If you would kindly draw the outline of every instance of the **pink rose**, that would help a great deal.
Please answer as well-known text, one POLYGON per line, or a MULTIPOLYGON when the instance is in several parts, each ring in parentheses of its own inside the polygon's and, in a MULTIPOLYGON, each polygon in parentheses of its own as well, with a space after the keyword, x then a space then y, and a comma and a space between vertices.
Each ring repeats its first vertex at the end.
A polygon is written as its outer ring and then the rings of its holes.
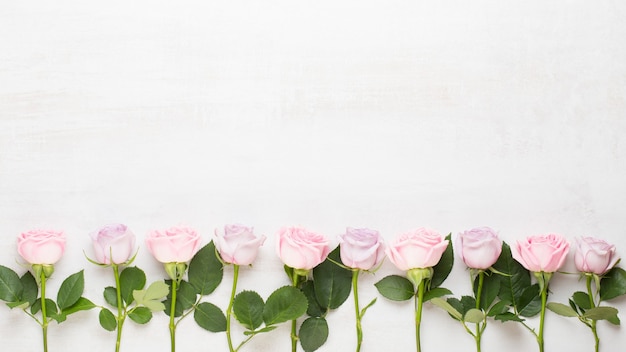
POLYGON ((29 264, 39 264, 50 265, 54 264, 60 259, 64 252, 66 242, 66 238, 63 232, 50 230, 30 230, 19 235, 17 244, 19 253, 29 264))
POLYGON ((292 268, 297 269, 310 270, 325 260, 330 251, 328 240, 325 236, 307 230, 303 228, 293 227, 279 229, 277 245, 277 253, 284 264, 292 268))
POLYGON ((111 224, 104 227, 98 231, 91 234, 96 261, 102 264, 120 264, 128 261, 135 250, 135 235, 129 230, 128 230, 126 225, 120 224, 111 224))
POLYGON ((576 250, 574 257, 575 264, 578 271, 588 273, 593 273, 599 275, 603 275, 615 266, 619 259, 619 257, 616 253, 615 246, 608 243, 606 241, 591 237, 583 237, 579 239, 576 239, 577 243, 576 250))
POLYGON ((361 229, 347 228, 346 233, 339 236, 340 248, 340 256, 344 265, 354 269, 369 270, 379 264, 383 259, 385 255, 385 248, 383 240, 378 231, 367 229, 365 228, 361 229))
POLYGON ((264 242, 266 238, 264 235, 256 236, 253 232, 253 228, 239 225, 226 225, 224 229, 224 234, 218 234, 217 229, 215 233, 215 245, 222 259, 227 263, 239 265, 249 265, 253 263, 257 255, 259 248, 264 242))
POLYGON ((163 231, 154 230, 148 234, 145 240, 147 247, 152 254, 159 262, 166 263, 178 263, 189 262, 199 249, 201 244, 201 237, 194 229, 184 226, 182 227, 173 227, 167 230, 163 231))
POLYGON ((563 264, 566 258, 569 248, 569 244, 563 236, 556 234, 547 234, 543 235, 528 236, 524 241, 517 241, 516 245, 511 248, 513 258, 528 270, 534 272, 545 272, 549 273, 556 272, 563 264))
POLYGON ((423 228, 420 228, 414 231, 402 234, 388 247, 386 252, 388 257, 398 269, 406 271, 419 268, 429 268, 435 266, 440 260, 450 241, 444 239, 440 234, 435 231, 423 228))
POLYGON ((488 227, 479 227, 458 234, 455 244, 455 249, 466 265, 470 268, 484 270, 489 268, 496 262, 502 251, 502 242, 494 230, 488 227))

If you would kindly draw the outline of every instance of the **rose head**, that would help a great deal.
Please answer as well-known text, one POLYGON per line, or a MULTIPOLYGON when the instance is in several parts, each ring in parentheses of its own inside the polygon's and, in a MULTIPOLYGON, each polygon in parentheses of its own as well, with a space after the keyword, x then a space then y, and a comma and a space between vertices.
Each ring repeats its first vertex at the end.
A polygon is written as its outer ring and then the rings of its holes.
POLYGON ((479 227, 458 234, 455 244, 455 249, 466 265, 470 268, 484 270, 489 268, 496 262, 502 251, 502 242, 494 230, 488 227, 479 227))
POLYGON ((258 236, 253 233, 253 228, 239 225, 226 225, 223 234, 219 234, 216 229, 215 236, 215 245, 221 257, 224 262, 239 265, 249 265, 253 263, 258 253, 259 248, 264 242, 266 238, 264 235, 258 236))
POLYGON ((378 231, 363 228, 361 229, 347 228, 346 233, 339 236, 340 248, 340 256, 344 265, 354 269, 369 270, 377 266, 383 259, 385 255, 385 248, 383 240, 378 231))
POLYGON ((277 244, 277 253, 283 263, 289 267, 296 269, 310 270, 325 260, 330 251, 328 240, 325 236, 307 230, 303 228, 295 227, 289 227, 279 229, 277 244))
POLYGON ((556 234, 547 234, 543 235, 528 236, 525 240, 517 241, 516 245, 512 247, 512 257, 516 260, 529 271, 536 272, 544 272, 551 273, 556 272, 563 264, 569 251, 569 244, 563 236, 556 234))
POLYGON ((54 264, 60 259, 64 252, 66 242, 66 238, 63 232, 50 230, 32 230, 27 232, 21 233, 18 237, 17 245, 19 254, 30 264, 46 264, 50 265, 54 264))
POLYGON ((102 264, 120 264, 128 261, 135 250, 135 235, 128 229, 126 225, 120 224, 110 224, 91 234, 92 241, 95 254, 96 261, 102 264))
POLYGON ((201 237, 194 229, 183 226, 181 227, 173 227, 167 230, 163 231, 154 230, 148 234, 145 240, 148 249, 157 260, 162 263, 182 263, 191 260, 200 247, 201 243, 201 237))
POLYGON ((576 238, 577 245, 574 259, 577 270, 581 272, 592 273, 599 275, 603 275, 611 269, 617 264, 619 257, 616 253, 615 246, 610 244, 603 240, 591 237, 576 238))
POLYGON ((387 255, 394 265, 400 270, 407 271, 411 269, 428 268, 435 266, 440 260, 450 241, 444 239, 440 234, 435 231, 423 228, 417 230, 400 235, 387 249, 387 255))

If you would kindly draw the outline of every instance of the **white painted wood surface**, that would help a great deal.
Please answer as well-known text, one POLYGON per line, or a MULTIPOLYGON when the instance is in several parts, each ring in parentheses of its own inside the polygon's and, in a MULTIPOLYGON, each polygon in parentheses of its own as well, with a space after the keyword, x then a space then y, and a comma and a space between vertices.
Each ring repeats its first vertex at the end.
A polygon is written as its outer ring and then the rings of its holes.
MULTIPOLYGON (((475 226, 490 225, 509 243, 531 234, 558 232, 568 236, 593 235, 612 241, 626 254, 626 144, 626 4, 622 1, 429 2, 399 1, 356 2, 232 1, 226 2, 108 1, 93 5, 83 1, 24 2, 4 1, 0 7, 0 264, 20 270, 14 239, 21 231, 42 227, 66 230, 69 242, 51 285, 53 292, 65 276, 85 267, 88 297, 103 305, 101 290, 111 283, 110 273, 86 262, 82 250, 90 251, 88 233, 109 222, 126 222, 141 240, 147 231, 184 222, 200 230, 208 242, 214 229, 232 221, 251 225, 269 237, 254 268, 243 270, 239 288, 257 289, 264 297, 287 281, 274 251, 274 234, 283 225, 301 225, 334 237, 350 225, 378 229, 389 241, 401 232, 425 225, 452 234, 475 226)), ((380 300, 364 318, 364 351, 414 350, 411 305, 380 300)), ((115 335, 99 328, 96 310, 50 327, 51 351, 112 351, 115 335)), ((424 351, 473 351, 473 340, 438 308, 425 308, 424 351)), ((40 348, 40 328, 21 312, 0 307, 0 335, 4 351, 34 351, 40 348)), ((548 351, 591 351, 592 335, 581 323, 548 314, 546 347, 548 351)), ((484 335, 484 351, 534 351, 535 339, 519 325, 492 322, 484 335)), ((123 351, 168 350, 166 316, 158 315, 147 326, 125 325, 123 351)), ((179 351, 226 351, 225 335, 204 332, 190 318, 179 326, 179 351)), ((352 302, 330 314, 331 338, 320 351, 350 351, 354 345, 352 302)), ((288 326, 254 340, 244 351, 288 351, 288 326)), ((582 285, 574 275, 554 278, 551 299, 563 302, 582 285)), ((601 323, 603 352, 617 351, 626 344, 624 331, 601 323)), ((153 281, 166 275, 143 246, 136 262, 153 281)), ((458 262, 446 285, 458 294, 469 293, 467 274, 458 262)), ((372 284, 395 270, 388 261, 375 277, 363 277, 362 300, 378 296, 372 284)), ((233 272, 227 269, 224 282, 209 300, 225 308, 233 272)), ((614 303, 625 313, 625 299, 614 303)))

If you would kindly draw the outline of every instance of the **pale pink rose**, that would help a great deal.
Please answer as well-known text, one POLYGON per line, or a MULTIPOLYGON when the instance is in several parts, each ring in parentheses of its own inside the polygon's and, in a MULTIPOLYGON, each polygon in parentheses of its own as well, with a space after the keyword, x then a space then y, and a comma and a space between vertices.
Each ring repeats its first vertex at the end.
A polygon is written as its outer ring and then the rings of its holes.
POLYGON ((62 256, 65 250, 66 238, 64 233, 60 231, 48 230, 32 230, 27 232, 21 233, 18 237, 17 245, 19 254, 30 264, 46 264, 51 265, 57 262, 62 256))
POLYGON ((92 241, 95 254, 96 261, 102 264, 120 264, 128 261, 135 250, 135 235, 128 229, 126 225, 120 224, 110 224, 91 234, 92 241))
POLYGON ((455 250, 469 268, 484 270, 489 268, 496 262, 502 251, 502 242, 495 231, 488 227, 479 227, 458 234, 455 244, 455 250))
POLYGON ((563 236, 556 234, 547 234, 543 235, 528 236, 525 240, 517 241, 516 245, 511 248, 513 258, 528 270, 534 272, 546 272, 550 273, 555 272, 562 266, 566 258, 570 246, 568 242, 563 236))
POLYGON ((400 235, 386 250, 387 255, 393 264, 399 269, 405 271, 412 269, 433 267, 439 262, 450 241, 444 239, 440 234, 435 231, 423 228, 400 235))
POLYGON ((576 267, 579 272, 592 273, 599 275, 603 275, 615 266, 619 259, 619 256, 617 255, 615 246, 610 244, 603 240, 591 237, 576 238, 577 245, 574 257, 576 267))
POLYGON ((258 236, 253 233, 253 228, 240 225, 226 225, 222 235, 215 230, 215 245, 221 257, 224 262, 239 265, 249 265, 253 263, 258 253, 260 247, 264 242, 266 238, 264 235, 258 236))
POLYGON ((324 261, 328 255, 330 251, 328 239, 324 236, 299 227, 286 227, 279 230, 277 245, 277 253, 283 263, 289 267, 297 269, 309 270, 313 268, 324 261))
POLYGON ((384 259, 385 253, 385 246, 383 240, 378 231, 362 228, 358 229, 352 228, 347 228, 346 233, 339 236, 340 248, 340 256, 344 265, 354 269, 369 270, 378 265, 384 259))
POLYGON ((180 227, 173 227, 167 230, 163 231, 154 230, 148 234, 145 240, 147 247, 152 254, 159 262, 166 263, 179 263, 188 262, 200 248, 201 242, 201 237, 194 229, 184 226, 180 227))

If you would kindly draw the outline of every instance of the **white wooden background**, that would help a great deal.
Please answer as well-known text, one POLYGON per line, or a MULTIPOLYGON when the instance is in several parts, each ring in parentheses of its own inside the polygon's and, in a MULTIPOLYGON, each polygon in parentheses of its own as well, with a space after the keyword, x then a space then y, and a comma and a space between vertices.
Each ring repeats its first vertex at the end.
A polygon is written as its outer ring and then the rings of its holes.
MULTIPOLYGON (((288 283, 274 249, 274 234, 283 225, 301 225, 334 238, 348 226, 377 228, 389 241, 402 232, 426 225, 446 234, 484 225, 494 227, 508 243, 532 234, 559 232, 569 237, 592 235, 610 240, 626 256, 626 144, 626 3, 622 1, 482 1, 469 2, 364 1, 105 1, 3 1, 0 9, 0 263, 22 272, 14 241, 19 232, 41 227, 66 230, 68 247, 50 284, 53 293, 66 275, 85 268, 87 296, 102 305, 101 289, 112 283, 111 273, 87 263, 82 252, 90 253, 88 233, 110 222, 125 222, 141 239, 151 229, 186 223, 198 229, 209 242, 214 229, 235 222, 251 225, 269 237, 254 268, 242 270, 240 288, 257 289, 265 298, 273 289, 288 283)), ((414 351, 412 304, 391 303, 381 298, 364 318, 364 352, 387 350, 392 343, 403 351, 414 351)), ((115 335, 99 328, 96 310, 70 317, 66 323, 50 326, 51 351, 112 351, 115 335)), ((424 351, 473 351, 473 339, 442 311, 427 305, 423 330, 424 351)), ((5 351, 39 351, 40 328, 21 312, 0 307, 0 339, 5 351)), ((592 335, 581 323, 547 313, 547 351, 592 351, 592 335)), ((167 317, 160 313, 147 326, 125 325, 124 351, 168 351, 167 317)), ((534 351, 534 337, 517 324, 491 322, 484 337, 484 351, 534 351)), ((352 300, 330 315, 331 337, 321 351, 351 351, 354 345, 352 300)), ((179 326, 179 351, 226 351, 225 336, 201 331, 190 318, 179 326)), ((288 325, 270 334, 254 339, 244 351, 288 351, 288 325)), ((553 280, 551 300, 565 302, 572 292, 584 288, 575 275, 558 275, 553 280)), ((626 342, 624 330, 600 323, 603 352, 618 351, 626 342)), ((377 275, 362 277, 362 301, 378 296, 372 284, 387 274, 399 272, 387 261, 377 275)), ((468 274, 459 262, 445 285, 459 295, 469 293, 468 274)), ((146 271, 150 282, 166 275, 142 245, 136 264, 146 271)), ((223 284, 207 299, 225 308, 233 272, 227 268, 223 284)), ((626 320, 626 299, 614 302, 626 320)), ((571 260, 565 270, 574 271, 571 260)))

